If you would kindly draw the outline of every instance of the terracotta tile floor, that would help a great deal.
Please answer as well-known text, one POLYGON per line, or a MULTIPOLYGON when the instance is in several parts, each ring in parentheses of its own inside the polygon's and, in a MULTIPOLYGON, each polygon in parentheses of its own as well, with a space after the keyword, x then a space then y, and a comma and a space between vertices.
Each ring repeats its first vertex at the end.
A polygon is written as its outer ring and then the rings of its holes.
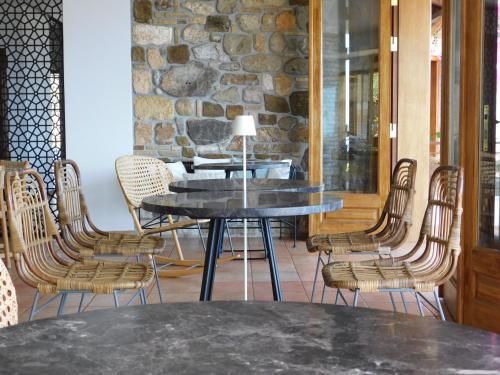
MULTIPOLYGON (((299 241, 294 249, 292 240, 275 238, 275 245, 280 272, 282 288, 285 301, 309 302, 312 288, 317 256, 307 252, 304 241, 299 241)), ((243 300, 243 261, 236 260, 217 268, 213 296, 213 300, 243 300)), ((167 303, 191 301, 198 301, 201 282, 201 274, 172 279, 160 279, 164 297, 167 303)), ((250 260, 248 288, 250 300, 272 300, 272 291, 270 283, 269 268, 267 261, 263 260, 250 260)), ((35 291, 20 280, 15 271, 11 270, 18 297, 20 322, 27 320, 35 291)), ((361 293, 359 303, 361 307, 387 310, 392 312, 392 306, 388 293, 361 293)), ((88 296, 84 300, 84 310, 90 310, 114 307, 112 295, 88 296)), ((203 256, 201 245, 198 239, 190 238, 180 238, 185 258, 198 258, 203 256)), ((76 312, 80 301, 80 295, 71 295, 67 301, 65 313, 71 313, 76 312)), ((56 314, 59 302, 55 301, 37 315, 36 319, 50 317, 56 314)), ((418 314, 418 309, 414 296, 408 293, 404 293, 408 309, 411 314, 418 314)), ((159 303, 156 285, 152 285, 148 291, 148 303, 159 303)), ((424 301, 425 315, 433 318, 437 316, 436 310, 424 301)), ((327 288, 325 296, 325 303, 333 303, 336 290, 327 288)), ((258 238, 249 238, 249 248, 262 248, 262 241, 258 238)), ((320 300, 323 280, 319 279, 314 299, 315 303, 320 300)), ((396 293, 395 298, 398 311, 403 312, 403 306, 400 294, 396 293)), ((123 293, 119 302, 124 304, 130 297, 132 293, 123 293)), ((242 238, 233 238, 235 248, 242 248, 242 238)), ((350 304, 353 299, 353 293, 347 291, 343 293, 350 304)), ((175 256, 173 245, 165 254, 175 256)), ((254 252, 251 256, 263 256, 262 252, 254 252)), ((50 296, 45 296, 40 302, 47 301, 50 296)), ((432 302, 432 294, 425 296, 432 302)), ((225 249, 230 248, 226 242, 225 249)))

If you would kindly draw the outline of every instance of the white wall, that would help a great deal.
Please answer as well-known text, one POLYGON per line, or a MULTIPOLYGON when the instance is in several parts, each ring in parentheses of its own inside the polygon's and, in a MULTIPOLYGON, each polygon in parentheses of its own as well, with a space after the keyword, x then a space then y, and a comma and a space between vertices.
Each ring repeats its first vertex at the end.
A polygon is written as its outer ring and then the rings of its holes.
POLYGON ((115 176, 114 161, 118 156, 133 153, 133 131, 132 116, 130 2, 126 0, 63 0, 65 88, 66 128, 66 156, 79 164, 82 172, 83 188, 91 214, 96 224, 104 229, 129 229, 133 227, 131 219, 115 176))

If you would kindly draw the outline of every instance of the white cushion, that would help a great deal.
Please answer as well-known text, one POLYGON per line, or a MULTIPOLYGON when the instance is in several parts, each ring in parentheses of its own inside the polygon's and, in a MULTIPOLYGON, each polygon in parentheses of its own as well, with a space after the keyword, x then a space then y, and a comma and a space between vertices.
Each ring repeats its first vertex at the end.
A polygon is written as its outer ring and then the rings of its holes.
POLYGON ((278 168, 269 169, 267 174, 267 178, 272 179, 289 179, 290 173, 290 168, 292 161, 291 159, 285 159, 280 161, 284 162, 288 162, 288 166, 286 166, 278 168))
POLYGON ((184 165, 181 161, 177 161, 179 162, 167 163, 166 164, 167 168, 172 174, 174 178, 174 181, 181 181, 184 179, 183 175, 188 172, 187 171, 184 165))
MULTIPOLYGON (((196 166, 204 164, 225 163, 229 163, 233 160, 230 158, 206 158, 195 156, 194 155, 193 161, 193 165, 196 166)), ((207 177, 201 179, 210 178, 225 178, 225 171, 223 170, 217 170, 207 169, 199 170, 195 168, 194 169, 194 173, 196 174, 208 172, 213 174, 213 177, 207 177)))
POLYGON ((198 173, 185 173, 182 177, 186 180, 194 180, 213 179, 224 179, 225 177, 225 172, 223 171, 210 171, 200 170, 196 172, 198 173))

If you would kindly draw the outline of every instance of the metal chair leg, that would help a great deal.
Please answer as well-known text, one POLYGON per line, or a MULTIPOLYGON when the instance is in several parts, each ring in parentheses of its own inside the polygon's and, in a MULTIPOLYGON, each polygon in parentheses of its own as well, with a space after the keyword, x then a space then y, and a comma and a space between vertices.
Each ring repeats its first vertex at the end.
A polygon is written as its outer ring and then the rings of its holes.
POLYGON ((357 289, 356 287, 355 291, 353 303, 353 307, 356 307, 358 303, 359 291, 358 287, 357 289))
POLYGON ((311 296, 311 303, 313 302, 314 298, 315 291, 318 274, 319 270, 319 266, 321 261, 321 251, 318 252, 318 257, 317 264, 313 281, 313 284, 311 296))
POLYGON ((228 220, 225 220, 224 222, 226 231, 228 236, 228 239, 232 256, 236 255, 235 254, 234 251, 234 247, 232 242, 232 238, 230 232, 229 226, 228 224, 228 220))
MULTIPOLYGON (((163 298, 158 271, 157 264, 154 256, 151 256, 152 264, 154 270, 155 278, 156 283, 159 296, 160 304, 163 304, 163 298)), ((143 298, 142 296, 141 301, 144 305, 146 303, 145 298, 145 293, 143 288, 143 298)))
POLYGON ((294 248, 296 247, 297 235, 297 218, 298 217, 294 216, 294 223, 293 227, 294 237, 294 242, 293 246, 294 248))
POLYGON ((424 313, 420 299, 418 292, 415 292, 415 295, 419 311, 421 316, 423 317, 425 316, 424 313))
POLYGON ((394 298, 392 292, 389 292, 390 299, 393 307, 393 311, 396 312, 397 312, 397 310, 394 298))
POLYGON ((340 289, 337 289, 340 297, 341 297, 345 305, 347 306, 349 305, 343 294, 340 289))
POLYGON ((446 321, 445 315, 442 307, 437 289, 434 289, 434 295, 439 313, 442 321, 446 321))
POLYGON ((82 292, 81 295, 81 297, 78 309, 78 313, 80 313, 82 310, 84 300, 85 296, 85 292, 82 292))
POLYGON ((58 310, 57 315, 57 317, 59 317, 63 315, 64 311, 64 309, 67 297, 67 292, 61 292, 61 299, 58 310))
POLYGON ((202 246, 205 253, 206 251, 206 244, 204 239, 203 236, 200 224, 198 220, 196 220, 199 236, 202 243, 202 246))
MULTIPOLYGON (((324 301, 324 300, 326 289, 326 283, 325 285, 324 283, 322 292, 321 303, 325 302, 324 301)), ((327 264, 330 263, 331 257, 331 253, 329 253, 327 261, 327 264)), ((347 303, 346 304, 347 306, 347 303)))
POLYGON ((336 305, 338 304, 339 294, 340 296, 340 291, 338 288, 337 290, 334 303, 336 305))
POLYGON ((118 290, 114 290, 113 292, 114 302, 115 308, 118 308, 119 306, 119 294, 118 290))
POLYGON ((32 307, 30 312, 29 319, 27 320, 31 321, 34 317, 36 313, 36 306, 40 297, 39 291, 37 290, 33 300, 32 307))
POLYGON ((404 296, 404 292, 402 291, 400 291, 400 294, 403 305, 405 312, 406 313, 408 313, 408 311, 405 298, 404 296))

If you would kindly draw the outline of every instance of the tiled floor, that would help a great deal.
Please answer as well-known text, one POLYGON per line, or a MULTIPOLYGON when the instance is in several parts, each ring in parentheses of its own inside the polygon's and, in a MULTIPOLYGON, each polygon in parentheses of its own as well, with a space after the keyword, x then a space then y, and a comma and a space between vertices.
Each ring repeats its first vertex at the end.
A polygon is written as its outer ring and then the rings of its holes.
MULTIPOLYGON (((305 247, 305 242, 301 241, 294 248, 292 240, 275 238, 275 244, 281 279, 282 288, 285 301, 292 301, 309 302, 312 289, 315 268, 317 259, 315 254, 309 254, 305 247)), ((219 267, 216 273, 213 300, 243 300, 243 261, 236 260, 219 267)), ((201 278, 201 274, 172 279, 160 279, 164 297, 167 303, 190 301, 197 301, 199 297, 201 278)), ((248 292, 250 300, 272 300, 272 291, 270 283, 269 267, 267 261, 263 260, 250 260, 248 292)), ((19 306, 20 321, 27 321, 35 290, 24 283, 17 277, 14 270, 11 270, 16 289, 19 306)), ((392 311, 392 306, 388 293, 360 293, 359 306, 392 311)), ((93 296, 87 295, 83 305, 85 310, 109 308, 114 307, 112 295, 93 296)), ((191 238, 181 238, 182 247, 186 258, 199 258, 203 256, 199 240, 191 238)), ((37 315, 37 319, 54 316, 57 311, 59 301, 56 300, 37 315)), ((76 312, 80 301, 80 295, 73 295, 68 298, 65 313, 71 313, 76 312)), ((405 298, 409 312, 413 314, 418 314, 418 309, 414 296, 409 293, 405 293, 405 298)), ((148 292, 148 303, 159 303, 156 286, 152 285, 148 292)), ((333 303, 336 290, 326 288, 325 303, 333 303)), ((438 314, 432 306, 424 302, 425 316, 434 317, 438 314)), ((262 241, 257 238, 251 238, 248 245, 252 248, 262 248, 262 241)), ((320 300, 322 288, 322 281, 320 276, 314 299, 315 303, 320 300)), ((403 311, 403 303, 399 294, 394 294, 398 311, 403 311)), ((131 293, 123 293, 120 303, 126 303, 130 297, 131 293)), ((239 237, 233 240, 236 248, 242 248, 242 241, 239 237)), ((352 303, 353 292, 344 292, 349 303, 352 303)), ((173 246, 168 250, 166 255, 175 255, 173 246)), ((262 256, 261 252, 251 253, 251 256, 262 256)), ((45 296, 41 302, 48 300, 49 296, 45 296)), ((432 295, 428 295, 427 298, 432 301, 432 295)))

